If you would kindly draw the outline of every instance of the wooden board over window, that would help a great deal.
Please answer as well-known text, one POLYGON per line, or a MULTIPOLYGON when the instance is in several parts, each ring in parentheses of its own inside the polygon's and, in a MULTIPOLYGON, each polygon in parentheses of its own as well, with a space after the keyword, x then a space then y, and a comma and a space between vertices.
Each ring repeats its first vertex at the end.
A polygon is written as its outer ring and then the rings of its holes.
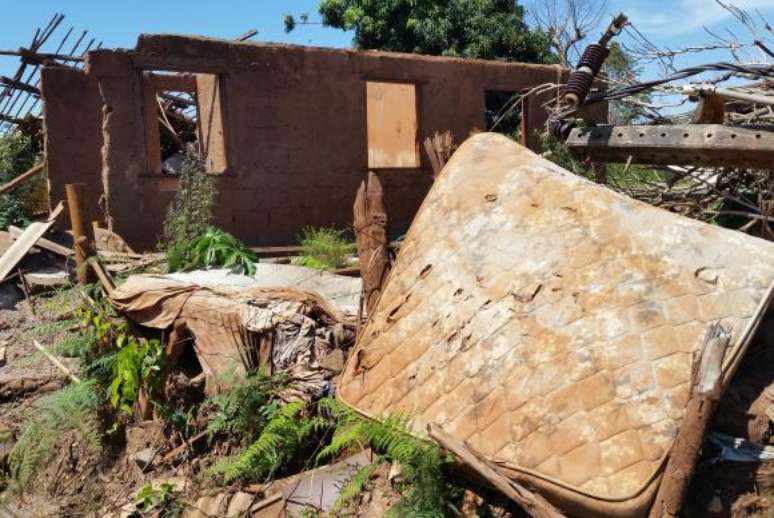
POLYGON ((367 91, 368 168, 420 168, 417 136, 418 127, 417 120, 417 101, 416 88, 414 84, 369 81, 366 85, 367 91))

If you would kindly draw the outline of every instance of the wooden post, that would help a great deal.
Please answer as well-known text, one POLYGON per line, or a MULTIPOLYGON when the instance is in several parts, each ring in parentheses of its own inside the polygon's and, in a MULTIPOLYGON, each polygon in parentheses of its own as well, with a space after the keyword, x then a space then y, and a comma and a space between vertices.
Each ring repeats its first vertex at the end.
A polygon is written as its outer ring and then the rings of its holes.
POLYGON ((93 274, 86 265, 86 261, 94 252, 94 235, 89 208, 87 201, 86 184, 82 183, 73 183, 65 186, 73 236, 76 264, 76 273, 79 284, 83 285, 93 281, 93 274))
POLYGON ((702 348, 694 365, 694 371, 691 387, 691 396, 686 406, 685 412, 676 438, 670 452, 668 462, 653 505, 649 514, 650 518, 674 517, 678 516, 700 452, 704 436, 712 417, 713 412, 721 394, 722 364, 731 336, 731 331, 723 328, 720 324, 714 323, 708 328, 702 348))
POLYGON ((387 217, 383 202, 383 190, 378 178, 373 172, 369 172, 366 181, 362 182, 358 190, 354 206, 354 224, 361 275, 363 282, 363 289, 366 311, 370 314, 373 310, 387 276, 391 268, 391 261, 389 255, 387 232, 387 217))

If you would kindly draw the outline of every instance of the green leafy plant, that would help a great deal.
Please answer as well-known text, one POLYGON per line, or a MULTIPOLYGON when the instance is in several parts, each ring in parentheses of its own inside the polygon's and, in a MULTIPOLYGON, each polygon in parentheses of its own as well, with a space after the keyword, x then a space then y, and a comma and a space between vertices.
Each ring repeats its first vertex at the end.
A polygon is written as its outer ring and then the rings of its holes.
POLYGON ((12 477, 21 491, 28 487, 35 477, 38 471, 52 456, 59 448, 60 442, 69 431, 77 433, 82 443, 92 451, 99 451, 101 447, 101 438, 98 415, 99 399, 95 393, 93 383, 83 383, 70 385, 40 400, 35 406, 35 411, 26 422, 15 446, 10 455, 9 464, 12 477))
POLYGON ((329 510, 329 514, 335 516, 344 509, 358 497, 364 490, 368 482, 372 476, 380 466, 380 462, 373 462, 360 468, 352 477, 341 489, 337 498, 329 510))
MULTIPOLYGON (((40 143, 33 139, 18 132, 13 132, 0 136, 0 184, 5 184, 31 168, 39 158, 41 150, 40 143)), ((0 194, 0 228, 5 229, 10 225, 26 226, 29 222, 29 214, 25 204, 25 197, 31 190, 31 184, 24 184, 6 193, 0 194)))
POLYGON ((207 430, 211 437, 220 434, 240 438, 241 442, 249 443, 256 439, 260 433, 276 413, 279 408, 279 403, 276 398, 280 390, 284 385, 284 381, 280 376, 269 376, 265 370, 261 369, 247 376, 245 380, 228 390, 210 397, 202 405, 202 411, 208 415, 207 430))
POLYGON ((368 445, 388 459, 403 466, 406 480, 404 497, 390 510, 393 516, 444 516, 454 509, 453 502, 456 495, 454 488, 446 479, 442 469, 447 460, 436 445, 419 440, 408 432, 408 420, 401 416, 389 416, 380 422, 364 419, 336 400, 329 398, 322 398, 318 404, 321 413, 329 415, 336 424, 334 433, 329 445, 322 449, 317 456, 318 460, 329 459, 351 449, 360 449, 368 445))
POLYGON ((110 395, 109 399, 113 407, 121 410, 128 414, 132 415, 132 406, 137 399, 140 387, 145 384, 152 388, 163 366, 164 354, 159 341, 155 339, 137 339, 128 334, 123 334, 118 337, 116 344, 118 351, 113 364, 113 380, 109 389, 110 395))
POLYGON ((179 248, 185 248, 185 244, 191 241, 206 231, 212 220, 212 209, 216 192, 213 176, 207 174, 203 161, 196 153, 189 152, 184 159, 176 193, 167 211, 163 226, 162 242, 158 245, 161 250, 165 250, 168 254, 179 248))
POLYGON ((277 410, 263 429, 257 439, 235 458, 220 463, 212 468, 211 474, 222 477, 226 485, 241 479, 257 480, 270 477, 280 468, 295 458, 315 432, 323 430, 329 423, 322 417, 305 415, 305 406, 303 402, 292 402, 277 410))
POLYGON ((161 518, 171 518, 179 516, 183 512, 183 507, 176 499, 174 486, 167 482, 159 484, 158 488, 154 487, 152 483, 147 483, 138 491, 136 499, 136 506, 144 513, 148 513, 161 518))
POLYGON ((255 253, 232 235, 220 229, 213 227, 208 227, 204 233, 198 236, 193 240, 180 244, 172 251, 168 251, 169 271, 185 271, 203 268, 220 267, 235 267, 239 268, 248 275, 254 275, 256 258, 255 253))
POLYGON ((346 265, 346 258, 357 250, 355 244, 344 240, 344 232, 329 228, 319 228, 305 227, 300 238, 302 254, 299 264, 311 268, 325 270, 340 268, 346 265))
MULTIPOLYGON (((318 8, 322 25, 353 32, 353 46, 360 49, 376 49, 389 51, 488 59, 498 59, 528 62, 556 62, 549 49, 550 39, 543 31, 531 29, 525 21, 525 8, 516 1, 488 0, 320 0, 318 8)), ((310 23, 304 14, 297 20, 289 14, 284 21, 286 31, 291 31, 299 25, 310 23)))

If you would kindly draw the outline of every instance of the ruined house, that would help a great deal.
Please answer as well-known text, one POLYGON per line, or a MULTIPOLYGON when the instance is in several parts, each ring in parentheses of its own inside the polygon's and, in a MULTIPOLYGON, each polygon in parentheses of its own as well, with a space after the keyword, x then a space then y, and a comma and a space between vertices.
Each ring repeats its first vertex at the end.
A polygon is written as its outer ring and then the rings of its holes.
MULTIPOLYGON (((97 50, 87 53, 84 70, 50 66, 41 72, 46 132, 45 142, 51 204, 64 198, 64 184, 84 181, 89 187, 93 215, 139 250, 151 248, 157 241, 166 210, 179 181, 164 149, 170 139, 178 139, 158 107, 161 101, 184 104, 196 126, 193 131, 197 145, 206 157, 206 169, 217 178, 216 224, 251 245, 292 245, 304 226, 349 226, 352 219, 352 203, 357 187, 369 169, 378 173, 382 182, 392 228, 405 231, 432 183, 429 159, 420 142, 438 132, 450 131, 458 144, 471 133, 487 129, 486 112, 489 100, 545 83, 560 82, 565 73, 560 67, 378 52, 251 43, 172 35, 141 35, 134 50, 97 50)), ((523 141, 533 149, 538 146, 535 130, 545 123, 544 99, 533 97, 523 109, 521 132, 523 141)))

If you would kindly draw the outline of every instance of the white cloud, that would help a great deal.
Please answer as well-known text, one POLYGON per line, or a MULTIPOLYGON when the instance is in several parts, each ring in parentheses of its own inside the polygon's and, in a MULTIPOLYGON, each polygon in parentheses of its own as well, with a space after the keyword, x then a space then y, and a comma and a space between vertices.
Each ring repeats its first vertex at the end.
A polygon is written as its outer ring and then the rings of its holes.
MULTIPOLYGON (((691 33, 704 27, 711 27, 722 22, 727 23, 732 19, 732 15, 714 0, 641 0, 636 2, 617 0, 612 0, 609 5, 611 10, 623 10, 637 27, 649 33, 674 36, 691 33)), ((774 6, 771 0, 733 0, 734 5, 749 12, 755 16, 755 10, 760 10, 763 15, 770 14, 770 19, 774 17, 774 6)))

